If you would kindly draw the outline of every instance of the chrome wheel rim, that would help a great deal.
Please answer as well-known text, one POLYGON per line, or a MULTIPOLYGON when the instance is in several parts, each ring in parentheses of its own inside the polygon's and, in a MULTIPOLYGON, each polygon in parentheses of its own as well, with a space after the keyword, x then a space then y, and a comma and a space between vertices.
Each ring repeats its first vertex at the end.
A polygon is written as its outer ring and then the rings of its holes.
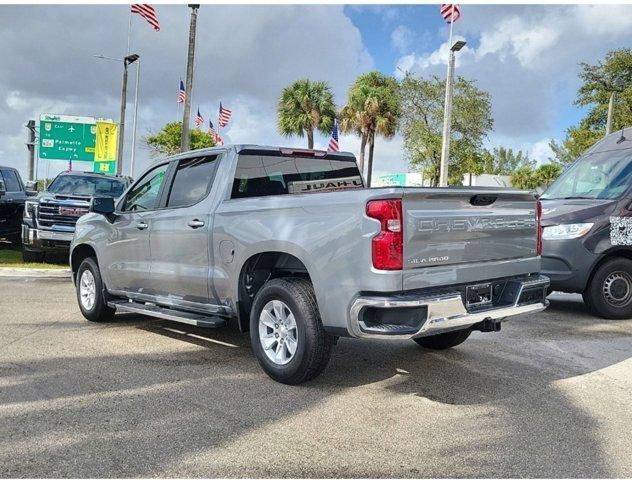
POLYGON ((82 305, 85 310, 91 310, 95 304, 96 294, 96 288, 94 276, 90 270, 86 269, 83 272, 80 279, 79 286, 80 300, 82 305))
POLYGON ((259 339, 264 352, 269 360, 278 365, 284 365, 291 361, 296 352, 298 343, 298 333, 296 321, 294 315, 286 304, 279 300, 272 300, 265 305, 260 313, 259 322, 259 339))
POLYGON ((632 300, 632 279, 628 273, 619 271, 611 273, 604 281, 603 286, 603 294, 606 301, 609 304, 616 307, 620 307, 628 305, 632 300))

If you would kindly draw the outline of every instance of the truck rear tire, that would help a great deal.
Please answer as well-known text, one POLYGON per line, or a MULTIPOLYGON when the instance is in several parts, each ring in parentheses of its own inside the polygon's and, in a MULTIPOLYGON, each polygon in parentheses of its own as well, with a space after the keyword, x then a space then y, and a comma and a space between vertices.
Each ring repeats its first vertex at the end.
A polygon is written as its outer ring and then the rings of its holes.
POLYGON ((103 293, 103 284, 98 265, 93 257, 88 257, 81 263, 77 272, 76 281, 76 290, 78 303, 82 314, 88 320, 94 322, 105 322, 114 319, 115 310, 107 306, 103 293))
POLYGON ((594 273, 583 295, 584 301, 594 314, 606 319, 625 319, 632 318, 632 260, 620 257, 608 260, 598 267, 594 273))
POLYGON ((311 380, 317 376, 326 368, 335 344, 335 338, 324 331, 312 285, 309 281, 301 278, 289 277, 274 279, 266 283, 256 294, 250 314, 250 332, 252 348, 259 363, 268 376, 281 383, 295 385, 311 380))
POLYGON ((472 332, 468 329, 464 329, 426 337, 414 338, 413 340, 419 345, 425 348, 435 350, 442 350, 454 347, 466 341, 472 332))

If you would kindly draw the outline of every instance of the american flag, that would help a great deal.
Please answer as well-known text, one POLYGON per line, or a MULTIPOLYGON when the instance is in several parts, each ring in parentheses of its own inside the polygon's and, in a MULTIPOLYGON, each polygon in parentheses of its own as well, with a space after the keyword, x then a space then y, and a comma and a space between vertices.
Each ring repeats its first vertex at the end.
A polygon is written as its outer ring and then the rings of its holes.
POLYGON ((327 150, 331 152, 338 152, 339 150, 339 144, 338 129, 337 120, 334 119, 334 123, 328 145, 327 150))
POLYGON ((198 107, 197 114, 197 115, 194 122, 196 127, 199 128, 203 125, 204 121, 203 117, 202 116, 200 113, 199 109, 198 107))
POLYGON ((456 4, 442 4, 440 8, 440 12, 442 16, 447 23, 451 23, 455 22, 459 20, 461 16, 460 7, 456 4))
POLYGON ((232 111, 222 106, 222 104, 220 101, 219 114, 219 120, 218 122, 220 127, 226 127, 231 118, 232 114, 232 111))
POLYGON ((177 103, 184 103, 186 96, 186 92, 183 81, 181 79, 180 82, 180 86, 177 99, 177 103))
POLYGON ((222 139, 215 129, 213 124, 211 120, 209 120, 209 131, 212 136, 214 140, 216 145, 223 145, 223 141, 222 139))
POLYGON ((148 23, 153 27, 155 31, 160 31, 160 26, 156 12, 154 8, 149 4, 131 4, 131 12, 138 14, 147 20, 148 23))

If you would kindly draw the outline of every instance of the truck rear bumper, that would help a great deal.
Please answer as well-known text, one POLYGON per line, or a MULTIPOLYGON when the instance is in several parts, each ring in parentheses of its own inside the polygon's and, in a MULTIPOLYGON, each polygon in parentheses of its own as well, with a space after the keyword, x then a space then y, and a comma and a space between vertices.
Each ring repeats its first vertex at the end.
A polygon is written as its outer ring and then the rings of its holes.
POLYGON ((546 297, 549 280, 545 275, 520 279, 511 279, 506 281, 503 287, 503 291, 493 306, 467 309, 463 301, 463 296, 459 291, 418 297, 410 294, 393 296, 360 296, 355 299, 350 310, 348 330, 353 337, 410 338, 429 336, 470 327, 488 320, 499 322, 510 316, 538 312, 546 308, 548 304, 546 297))

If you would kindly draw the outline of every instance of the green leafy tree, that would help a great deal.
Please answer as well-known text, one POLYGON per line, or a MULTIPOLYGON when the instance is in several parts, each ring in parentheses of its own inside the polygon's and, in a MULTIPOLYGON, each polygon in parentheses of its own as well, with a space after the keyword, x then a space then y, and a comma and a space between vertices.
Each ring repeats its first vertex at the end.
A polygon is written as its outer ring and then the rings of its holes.
MULTIPOLYGON (((144 139, 151 152, 152 156, 166 156, 175 154, 180 152, 181 139, 182 133, 182 126, 181 122, 172 122, 166 124, 161 130, 156 133, 151 133, 144 139)), ((215 146, 214 140, 211 134, 197 129, 192 129, 190 132, 190 148, 193 150, 215 146)))
POLYGON ((515 170, 511 176, 511 185, 516 188, 528 190, 534 190, 538 188, 546 189, 562 172, 562 165, 554 163, 547 163, 534 168, 532 164, 526 164, 519 167, 515 170))
POLYGON ((594 64, 580 63, 581 72, 579 76, 582 81, 575 102, 576 106, 589 107, 587 115, 577 125, 567 129, 566 137, 561 144, 553 141, 549 144, 554 154, 552 161, 564 165, 573 161, 582 153, 605 135, 606 129, 608 106, 611 94, 615 93, 613 121, 613 131, 626 127, 632 126, 632 49, 626 48, 612 51, 607 54, 604 60, 594 64))
POLYGON ((345 133, 352 132, 360 136, 361 140, 360 154, 358 164, 363 173, 366 147, 369 147, 367 185, 371 184, 374 148, 376 135, 381 135, 387 138, 392 138, 396 134, 400 112, 400 99, 398 93, 398 84, 395 78, 376 71, 372 71, 359 76, 349 90, 347 102, 340 114, 340 130, 345 133))
POLYGON ((535 170, 534 174, 536 179, 539 186, 546 188, 561 174, 562 170, 561 165, 554 163, 548 163, 540 166, 535 170))
POLYGON ((331 90, 326 82, 313 82, 307 79, 300 79, 282 90, 277 109, 278 119, 278 131, 285 136, 297 135, 301 137, 307 136, 308 148, 312 149, 314 145, 314 131, 318 130, 324 134, 330 134, 336 114, 336 109, 331 90))
MULTIPOLYGON (((424 176, 431 179, 431 184, 436 186, 439 181, 445 89, 445 81, 434 75, 427 79, 414 77, 408 73, 401 83, 400 92, 402 100, 402 109, 401 130, 404 137, 404 146, 405 154, 412 167, 423 172, 424 176)), ((449 184, 460 184, 467 169, 481 170, 479 163, 483 160, 483 141, 493 126, 490 95, 476 86, 475 82, 461 77, 457 77, 454 86, 449 168, 449 184)))
POLYGON ((483 155, 483 173, 499 175, 511 175, 517 169, 523 166, 534 166, 535 162, 529 158, 528 153, 524 153, 520 150, 514 152, 511 148, 499 147, 490 151, 486 150, 483 155))
POLYGON ((538 186, 538 179, 536 178, 535 171, 530 165, 525 165, 520 167, 513 172, 510 179, 512 187, 519 189, 528 190, 535 190, 538 186))

